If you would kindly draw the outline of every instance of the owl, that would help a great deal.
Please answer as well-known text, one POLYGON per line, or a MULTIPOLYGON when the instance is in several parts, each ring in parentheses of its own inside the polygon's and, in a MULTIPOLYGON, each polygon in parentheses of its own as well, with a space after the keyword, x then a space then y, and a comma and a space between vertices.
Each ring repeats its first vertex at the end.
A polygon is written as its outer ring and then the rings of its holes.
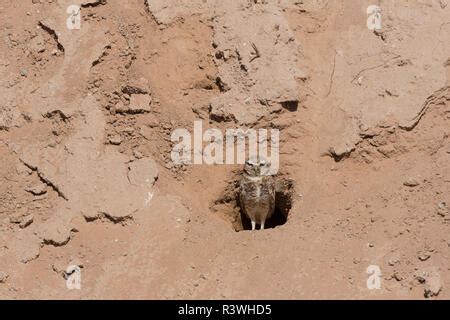
POLYGON ((266 160, 260 157, 259 159, 250 159, 245 163, 242 178, 240 182, 240 192, 239 197, 241 209, 251 221, 252 230, 255 230, 256 224, 260 224, 260 230, 264 229, 264 225, 267 219, 273 215, 275 207, 275 184, 273 176, 270 175, 270 163, 266 160))

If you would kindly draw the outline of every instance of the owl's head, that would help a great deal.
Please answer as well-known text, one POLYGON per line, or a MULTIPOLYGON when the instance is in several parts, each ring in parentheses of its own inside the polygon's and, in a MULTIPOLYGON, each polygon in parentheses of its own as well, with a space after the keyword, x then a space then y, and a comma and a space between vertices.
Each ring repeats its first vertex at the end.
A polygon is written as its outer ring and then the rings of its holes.
POLYGON ((265 159, 266 158, 260 157, 258 158, 254 157, 246 161, 245 165, 244 166, 244 171, 247 175, 255 177, 260 176, 269 175, 270 169, 270 162, 265 159))

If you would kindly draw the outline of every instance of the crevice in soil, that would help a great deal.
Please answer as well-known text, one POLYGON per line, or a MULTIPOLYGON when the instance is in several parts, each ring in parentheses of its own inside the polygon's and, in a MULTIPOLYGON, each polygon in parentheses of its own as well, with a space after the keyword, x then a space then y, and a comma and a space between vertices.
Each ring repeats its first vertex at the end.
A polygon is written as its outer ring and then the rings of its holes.
POLYGON ((59 38, 55 30, 46 25, 41 21, 38 24, 42 29, 52 36, 55 41, 57 45, 58 50, 64 53, 65 53, 65 49, 64 47, 59 40, 59 38))
POLYGON ((98 1, 84 3, 82 4, 81 5, 82 8, 92 7, 96 7, 100 5, 104 5, 107 4, 107 0, 96 0, 98 1))
POLYGON ((38 167, 30 164, 22 159, 20 159, 23 164, 31 170, 36 172, 41 181, 46 184, 50 187, 62 198, 67 201, 69 200, 66 196, 57 185, 50 180, 42 171, 40 171, 38 167))

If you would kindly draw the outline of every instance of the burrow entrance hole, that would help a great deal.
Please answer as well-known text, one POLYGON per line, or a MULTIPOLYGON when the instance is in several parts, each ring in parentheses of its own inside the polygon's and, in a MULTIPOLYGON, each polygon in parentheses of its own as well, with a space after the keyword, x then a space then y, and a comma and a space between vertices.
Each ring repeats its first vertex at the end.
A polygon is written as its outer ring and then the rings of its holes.
MULTIPOLYGON (((216 201, 212 207, 213 211, 224 216, 226 220, 231 221, 233 229, 237 232, 251 230, 251 222, 241 208, 239 201, 239 179, 235 178, 228 186, 221 197, 216 201)), ((281 177, 276 179, 275 212, 265 223, 265 229, 271 229, 287 224, 290 211, 292 206, 294 187, 293 180, 281 177)), ((255 229, 259 230, 261 226, 257 225, 255 229)))

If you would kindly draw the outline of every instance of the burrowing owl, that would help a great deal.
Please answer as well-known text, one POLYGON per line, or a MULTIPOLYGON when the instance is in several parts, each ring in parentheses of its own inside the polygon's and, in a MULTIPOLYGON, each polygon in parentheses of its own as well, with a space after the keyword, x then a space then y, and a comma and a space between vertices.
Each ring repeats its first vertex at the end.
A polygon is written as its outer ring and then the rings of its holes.
POLYGON ((240 184, 240 202, 241 208, 251 221, 252 230, 255 230, 256 224, 260 224, 261 228, 259 229, 264 229, 265 221, 274 213, 275 205, 275 187, 274 178, 269 174, 270 170, 270 164, 264 159, 260 158, 259 160, 251 159, 245 163, 243 175, 240 184))

